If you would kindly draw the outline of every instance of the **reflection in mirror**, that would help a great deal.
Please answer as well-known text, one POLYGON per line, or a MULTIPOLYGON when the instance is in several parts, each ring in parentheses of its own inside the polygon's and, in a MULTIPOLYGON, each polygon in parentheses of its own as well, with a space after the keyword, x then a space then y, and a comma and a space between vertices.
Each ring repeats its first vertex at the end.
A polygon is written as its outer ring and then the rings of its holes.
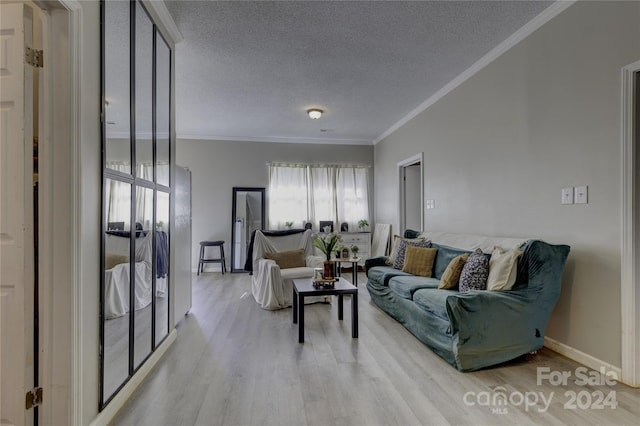
POLYGON ((104 347, 103 366, 104 370, 103 389, 104 399, 108 399, 128 377, 129 329, 129 314, 130 271, 131 213, 131 185, 127 183, 106 179, 104 204, 106 222, 105 227, 104 276, 104 347))
POLYGON ((104 76, 104 107, 106 124, 105 128, 106 138, 105 145, 106 167, 127 174, 131 174, 130 125, 130 98, 129 51, 130 3, 121 1, 106 1, 104 7, 104 14, 105 26, 111 29, 105 33, 104 38, 105 71, 104 76))
POLYGON ((166 43, 158 31, 156 31, 156 119, 156 165, 157 183, 161 185, 169 186, 169 135, 170 129, 169 125, 170 115, 169 109, 170 101, 170 50, 166 43))
POLYGON ((152 343, 151 339, 152 331, 152 297, 153 275, 152 271, 153 245, 153 190, 149 188, 137 187, 135 201, 136 205, 135 214, 135 304, 134 327, 135 332, 134 349, 134 365, 136 369, 152 350, 152 343))
POLYGON ((169 261, 168 255, 169 251, 169 194, 165 192, 157 191, 156 230, 156 322, 155 320, 156 334, 155 343, 157 347, 167 334, 168 336, 169 325, 168 312, 169 308, 168 304, 169 298, 168 289, 169 273, 168 269, 169 261))
POLYGON ((241 272, 246 270, 245 265, 247 258, 247 252, 251 236, 254 231, 263 229, 265 218, 265 205, 264 201, 265 192, 265 188, 244 188, 234 187, 233 192, 232 215, 232 272, 241 272))
POLYGON ((136 176, 153 182, 153 159, 152 118, 153 114, 152 107, 152 87, 153 57, 153 25, 141 2, 136 2, 135 25, 135 45, 137 46, 135 54, 135 141, 136 163, 136 176))

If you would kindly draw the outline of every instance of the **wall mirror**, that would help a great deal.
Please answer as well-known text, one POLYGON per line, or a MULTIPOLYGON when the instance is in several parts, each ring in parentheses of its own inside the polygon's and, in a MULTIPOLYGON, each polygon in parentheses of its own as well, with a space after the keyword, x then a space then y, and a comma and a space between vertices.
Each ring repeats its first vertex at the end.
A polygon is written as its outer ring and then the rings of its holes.
POLYGON ((245 266, 247 259, 247 252, 251 236, 254 231, 264 229, 265 217, 265 188, 257 188, 233 187, 232 212, 232 245, 231 250, 232 272, 242 272, 246 271, 245 266))
POLYGON ((169 334, 171 295, 169 290, 170 220, 171 73, 171 51, 141 1, 102 0, 101 5, 102 31, 103 167, 102 273, 100 283, 100 411, 104 408, 143 364, 169 334))

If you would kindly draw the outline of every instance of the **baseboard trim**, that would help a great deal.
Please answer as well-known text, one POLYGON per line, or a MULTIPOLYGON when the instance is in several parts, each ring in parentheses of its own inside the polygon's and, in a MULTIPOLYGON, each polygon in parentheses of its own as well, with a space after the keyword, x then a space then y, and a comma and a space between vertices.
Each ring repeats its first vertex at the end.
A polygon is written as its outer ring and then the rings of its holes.
POLYGON ((118 412, 125 404, 138 387, 149 374, 153 368, 176 340, 177 336, 177 332, 174 328, 166 339, 142 366, 140 369, 111 401, 102 412, 99 413, 90 424, 92 426, 108 426, 118 412))
POLYGON ((544 346, 551 350, 594 370, 598 371, 602 368, 608 372, 613 372, 620 382, 622 377, 621 368, 605 362, 579 350, 551 338, 545 336, 544 341, 544 346))

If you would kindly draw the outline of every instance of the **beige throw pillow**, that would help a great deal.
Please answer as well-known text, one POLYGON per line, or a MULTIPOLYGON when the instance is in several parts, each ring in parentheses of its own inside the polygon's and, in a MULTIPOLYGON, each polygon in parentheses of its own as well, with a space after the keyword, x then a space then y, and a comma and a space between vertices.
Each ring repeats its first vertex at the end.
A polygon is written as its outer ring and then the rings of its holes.
POLYGON ((470 255, 465 253, 456 257, 449 263, 442 276, 438 288, 441 289, 453 289, 457 287, 459 283, 460 276, 467 259, 470 255))
POLYGON ((427 248, 408 245, 406 248, 405 261, 404 259, 403 271, 417 276, 430 277, 432 276, 433 265, 437 251, 435 248, 427 248))
POLYGON ((267 253, 266 252, 264 256, 265 258, 274 260, 281 269, 285 269, 298 267, 302 267, 306 266, 305 258, 304 253, 304 249, 296 249, 298 250, 293 250, 281 252, 267 253))
POLYGON ((117 265, 120 264, 129 262, 128 261, 128 257, 125 255, 118 254, 114 253, 106 253, 105 258, 105 269, 107 270, 111 269, 117 265))
POLYGON ((507 250, 500 247, 495 247, 493 252, 489 261, 489 274, 487 282, 487 290, 511 290, 516 281, 517 273, 517 264, 518 258, 524 253, 518 249, 507 250))

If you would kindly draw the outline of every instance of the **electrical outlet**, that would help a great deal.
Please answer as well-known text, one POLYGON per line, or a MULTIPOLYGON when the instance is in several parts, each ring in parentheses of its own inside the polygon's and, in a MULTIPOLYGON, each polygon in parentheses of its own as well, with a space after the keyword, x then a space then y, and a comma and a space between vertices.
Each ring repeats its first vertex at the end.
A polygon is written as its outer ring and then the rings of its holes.
POLYGON ((574 188, 572 187, 567 187, 562 189, 561 194, 561 204, 573 204, 574 202, 574 188))
POLYGON ((577 204, 587 204, 588 202, 588 186, 577 186, 579 187, 575 187, 574 198, 575 196, 574 203, 577 204))

